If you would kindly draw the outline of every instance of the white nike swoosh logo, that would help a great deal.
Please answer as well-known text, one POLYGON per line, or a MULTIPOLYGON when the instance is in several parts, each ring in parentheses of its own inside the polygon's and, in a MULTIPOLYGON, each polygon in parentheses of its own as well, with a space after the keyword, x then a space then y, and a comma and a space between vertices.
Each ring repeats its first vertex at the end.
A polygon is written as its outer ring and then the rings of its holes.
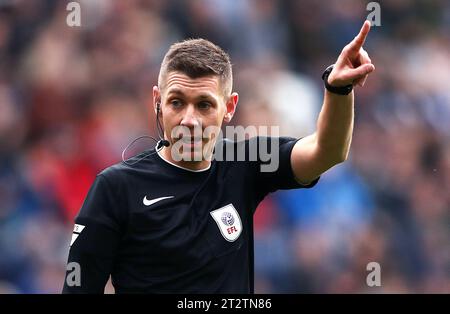
POLYGON ((147 206, 149 206, 158 202, 165 199, 169 199, 174 197, 175 196, 171 196, 156 198, 157 199, 148 200, 146 196, 143 199, 143 204, 147 206))

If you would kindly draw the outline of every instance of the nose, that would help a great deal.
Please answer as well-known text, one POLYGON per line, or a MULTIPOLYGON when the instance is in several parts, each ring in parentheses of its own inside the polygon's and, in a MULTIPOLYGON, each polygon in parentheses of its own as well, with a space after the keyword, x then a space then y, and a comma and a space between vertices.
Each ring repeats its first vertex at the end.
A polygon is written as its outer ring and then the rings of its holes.
POLYGON ((189 128, 194 128, 199 126, 200 124, 200 122, 198 118, 197 117, 196 112, 194 106, 189 105, 190 106, 187 106, 185 112, 184 110, 182 121, 181 119, 180 125, 185 126, 189 128))

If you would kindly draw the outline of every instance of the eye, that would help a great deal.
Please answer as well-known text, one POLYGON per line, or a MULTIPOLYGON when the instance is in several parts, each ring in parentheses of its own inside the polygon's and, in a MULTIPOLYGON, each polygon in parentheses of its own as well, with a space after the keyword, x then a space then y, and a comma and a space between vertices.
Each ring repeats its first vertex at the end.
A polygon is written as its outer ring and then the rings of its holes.
POLYGON ((198 105, 199 109, 204 110, 210 109, 209 108, 213 105, 211 103, 204 101, 202 103, 201 101, 198 105))
POLYGON ((175 99, 170 102, 170 103, 172 107, 177 108, 181 107, 182 105, 181 101, 177 99, 175 99))

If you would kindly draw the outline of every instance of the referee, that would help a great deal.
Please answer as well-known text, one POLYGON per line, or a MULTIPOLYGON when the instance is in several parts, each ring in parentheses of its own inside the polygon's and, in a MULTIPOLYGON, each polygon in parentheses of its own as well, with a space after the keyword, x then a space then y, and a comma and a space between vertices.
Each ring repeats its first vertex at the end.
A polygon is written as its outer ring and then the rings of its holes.
POLYGON ((324 102, 318 119, 316 132, 300 140, 286 137, 274 138, 256 138, 238 142, 219 140, 214 132, 203 132, 208 129, 217 129, 232 119, 238 102, 238 94, 232 91, 232 69, 228 55, 219 47, 204 39, 187 40, 172 45, 162 61, 157 85, 153 89, 153 102, 158 121, 162 121, 163 139, 156 148, 144 152, 124 162, 111 166, 98 174, 76 218, 68 259, 68 265, 78 265, 67 272, 62 293, 104 293, 105 285, 110 275, 116 293, 253 293, 253 215, 258 205, 266 195, 279 189, 310 188, 316 184, 320 175, 333 166, 346 160, 350 147, 353 128, 354 85, 363 86, 368 75, 375 69, 362 46, 370 29, 370 23, 366 21, 357 36, 343 49, 334 66, 328 67, 323 74, 325 89, 324 102), (273 157, 278 159, 278 166, 275 171, 261 171, 266 160, 249 158, 253 149, 262 145, 272 148, 273 157), (228 157, 221 161, 210 157, 221 150, 228 157), (246 157, 242 162, 235 157, 242 153, 246 157))

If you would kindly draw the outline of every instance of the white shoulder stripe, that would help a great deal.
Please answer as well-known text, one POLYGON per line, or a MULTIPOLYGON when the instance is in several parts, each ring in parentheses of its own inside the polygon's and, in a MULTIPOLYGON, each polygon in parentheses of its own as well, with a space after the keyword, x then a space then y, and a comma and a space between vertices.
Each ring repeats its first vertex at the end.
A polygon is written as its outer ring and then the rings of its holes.
POLYGON ((71 241, 69 246, 70 248, 78 237, 85 227, 84 225, 79 224, 75 224, 74 227, 71 241))
POLYGON ((79 235, 80 234, 77 234, 73 233, 72 236, 72 238, 69 246, 71 247, 72 245, 75 241, 79 235))

